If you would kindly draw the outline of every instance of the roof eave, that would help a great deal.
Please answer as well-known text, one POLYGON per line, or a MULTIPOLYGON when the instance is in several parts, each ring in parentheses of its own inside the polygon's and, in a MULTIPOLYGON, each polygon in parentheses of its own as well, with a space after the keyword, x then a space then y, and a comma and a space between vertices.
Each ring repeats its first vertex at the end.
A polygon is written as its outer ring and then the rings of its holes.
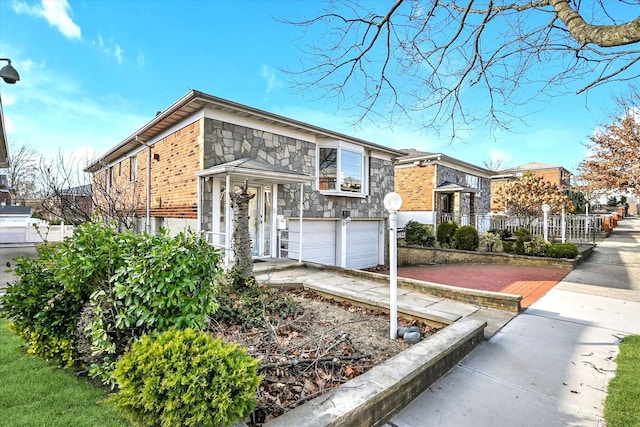
POLYGON ((334 138, 358 143, 366 148, 384 152, 392 156, 398 157, 404 155, 404 152, 370 142, 292 119, 220 98, 195 90, 191 90, 181 98, 146 124, 84 169, 87 172, 94 172, 104 167, 110 162, 131 150, 136 146, 148 142, 166 127, 162 122, 190 104, 194 104, 193 108, 186 111, 182 117, 186 117, 209 104, 220 108, 233 110, 234 112, 255 117, 261 120, 295 128, 301 131, 313 134, 320 137, 334 138))

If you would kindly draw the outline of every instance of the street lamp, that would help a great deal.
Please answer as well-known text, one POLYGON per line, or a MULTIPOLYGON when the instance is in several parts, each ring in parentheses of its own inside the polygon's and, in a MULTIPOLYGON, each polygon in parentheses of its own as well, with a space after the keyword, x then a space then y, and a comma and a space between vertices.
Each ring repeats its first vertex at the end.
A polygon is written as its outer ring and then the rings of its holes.
POLYGON ((9 63, 0 69, 0 76, 6 83, 10 84, 14 84, 21 79, 17 71, 11 64, 11 60, 8 58, 0 58, 0 61, 5 61, 9 63))
POLYGON ((402 199, 399 193, 391 192, 385 195, 383 202, 385 208, 389 214, 389 245, 390 289, 390 339, 395 340, 397 337, 397 228, 397 212, 402 205, 402 199))

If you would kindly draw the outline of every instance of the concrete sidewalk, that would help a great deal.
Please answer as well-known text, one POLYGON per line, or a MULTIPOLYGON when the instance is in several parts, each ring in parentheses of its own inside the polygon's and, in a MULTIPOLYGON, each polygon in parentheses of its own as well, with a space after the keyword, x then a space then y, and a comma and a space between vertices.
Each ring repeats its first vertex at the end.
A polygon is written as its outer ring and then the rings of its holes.
POLYGON ((640 312, 640 218, 625 218, 606 241, 599 244, 591 259, 571 272, 558 285, 480 346, 387 423, 388 427, 455 426, 604 426, 603 407, 608 382, 615 374, 615 359, 620 339, 627 334, 640 334, 640 324, 637 320, 640 312))

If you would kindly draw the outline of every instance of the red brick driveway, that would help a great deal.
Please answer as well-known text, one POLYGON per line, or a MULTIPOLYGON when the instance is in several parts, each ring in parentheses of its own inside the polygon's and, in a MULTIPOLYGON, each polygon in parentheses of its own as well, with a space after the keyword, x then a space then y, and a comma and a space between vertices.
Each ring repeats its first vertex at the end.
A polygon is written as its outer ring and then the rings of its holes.
POLYGON ((559 268, 501 265, 448 264, 444 265, 405 267, 398 267, 398 276, 464 288, 514 294, 524 296, 520 306, 526 308, 542 296, 569 273, 571 269, 559 268))

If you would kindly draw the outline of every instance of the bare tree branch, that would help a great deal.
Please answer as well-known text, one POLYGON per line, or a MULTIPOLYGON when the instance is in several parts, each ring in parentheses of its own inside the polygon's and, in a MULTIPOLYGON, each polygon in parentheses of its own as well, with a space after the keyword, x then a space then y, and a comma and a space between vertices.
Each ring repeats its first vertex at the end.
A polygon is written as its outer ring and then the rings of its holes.
POLYGON ((381 3, 368 3, 365 8, 356 2, 337 0, 315 18, 298 21, 284 21, 307 31, 320 29, 322 33, 308 42, 299 70, 287 70, 294 84, 304 90, 320 88, 324 96, 335 96, 352 108, 357 122, 363 119, 397 121, 399 115, 410 120, 420 120, 421 125, 453 135, 478 120, 487 121, 505 129, 514 117, 520 117, 530 110, 529 103, 539 95, 570 91, 580 93, 609 82, 636 79, 640 72, 640 2, 595 0, 575 2, 564 0, 515 1, 489 0, 417 1, 397 0, 387 8, 381 3), (534 90, 527 96, 523 97, 525 87, 534 90))

